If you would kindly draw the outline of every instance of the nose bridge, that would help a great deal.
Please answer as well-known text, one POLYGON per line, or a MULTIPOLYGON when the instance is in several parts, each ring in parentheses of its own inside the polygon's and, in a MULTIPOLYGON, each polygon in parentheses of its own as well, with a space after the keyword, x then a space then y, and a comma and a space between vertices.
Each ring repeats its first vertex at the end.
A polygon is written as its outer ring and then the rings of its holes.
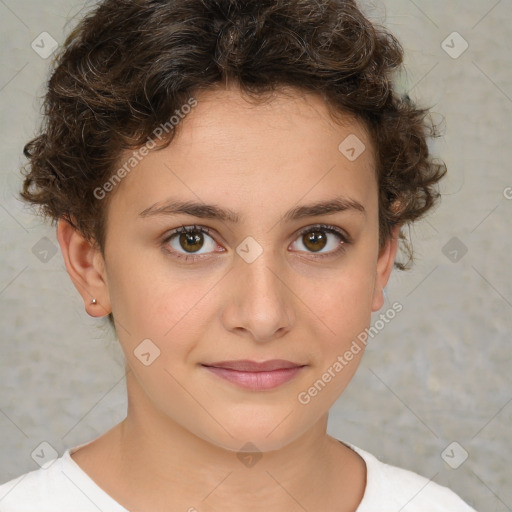
POLYGON ((284 266, 277 254, 269 245, 264 247, 253 239, 246 240, 236 249, 239 256, 235 264, 234 275, 236 282, 234 294, 231 299, 231 303, 229 323, 231 327, 243 328, 251 332, 255 339, 262 341, 271 338, 277 330, 288 330, 293 317, 292 295, 285 284, 284 266))
POLYGON ((248 295, 250 293, 255 295, 255 299, 265 297, 270 300, 276 300, 281 297, 283 284, 281 280, 277 277, 279 274, 283 275, 282 268, 279 272, 280 265, 276 257, 272 254, 270 250, 267 250, 254 261, 248 264, 246 261, 239 262, 241 276, 240 277, 240 282, 248 295))

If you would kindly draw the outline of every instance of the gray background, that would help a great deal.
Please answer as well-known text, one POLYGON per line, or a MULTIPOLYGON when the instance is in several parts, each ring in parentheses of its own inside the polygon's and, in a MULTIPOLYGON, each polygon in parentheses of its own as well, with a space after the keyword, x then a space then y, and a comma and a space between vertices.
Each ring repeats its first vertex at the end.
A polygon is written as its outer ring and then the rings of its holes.
MULTIPOLYGON (((511 439, 512 393, 511 378, 512 286, 510 274, 512 195, 510 116, 512 110, 511 41, 511 0, 427 1, 395 0, 368 4, 366 10, 372 19, 385 23, 401 40, 406 50, 406 71, 400 83, 413 99, 430 106, 445 117, 445 136, 431 147, 447 163, 449 174, 442 186, 444 196, 439 208, 411 231, 417 259, 411 272, 395 272, 387 289, 388 301, 382 311, 398 300, 405 308, 371 341, 359 372, 331 411, 329 433, 369 451, 386 462, 410 469, 451 488, 480 511, 512 511, 511 439), (448 55, 440 44, 456 30, 470 45, 457 59, 448 55), (444 449, 455 440, 459 444, 449 453, 452 466, 467 450, 468 458, 455 470, 440 457, 444 449)), ((22 145, 34 134, 49 59, 44 60, 30 47, 33 40, 44 30, 60 43, 86 5, 76 0, 0 0, 1 51, 0 86, 2 165, 0 172, 0 250, 1 352, 0 363, 0 483, 38 467, 30 455, 43 440, 48 442, 59 452, 97 436, 124 418, 126 404, 122 355, 106 323, 87 317, 81 300, 65 272, 60 252, 50 252, 58 248, 53 227, 45 225, 15 198, 21 183, 22 145)), ((462 48, 460 41, 448 39, 452 54, 462 48)))

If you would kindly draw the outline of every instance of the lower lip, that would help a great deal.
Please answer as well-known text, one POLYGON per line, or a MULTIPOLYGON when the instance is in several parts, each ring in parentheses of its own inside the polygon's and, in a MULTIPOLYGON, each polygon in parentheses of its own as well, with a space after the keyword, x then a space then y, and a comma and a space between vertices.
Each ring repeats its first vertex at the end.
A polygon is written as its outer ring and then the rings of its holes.
POLYGON ((224 368, 212 367, 205 366, 205 368, 219 377, 236 384, 246 389, 255 390, 267 390, 275 388, 293 379, 300 371, 303 367, 298 367, 268 371, 257 372, 237 371, 224 368))

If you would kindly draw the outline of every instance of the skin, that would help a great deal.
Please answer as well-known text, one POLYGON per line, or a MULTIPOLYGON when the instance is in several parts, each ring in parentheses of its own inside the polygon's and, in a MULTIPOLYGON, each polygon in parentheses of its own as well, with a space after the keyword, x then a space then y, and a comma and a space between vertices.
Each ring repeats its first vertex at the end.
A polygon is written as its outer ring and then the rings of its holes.
MULTIPOLYGON (((163 150, 150 152, 121 182, 110 197, 104 255, 64 221, 59 221, 57 232, 66 267, 91 316, 103 316, 112 311, 127 367, 128 410, 126 419, 98 439, 73 453, 75 462, 112 497, 129 510, 178 511, 354 511, 362 499, 366 478, 365 463, 355 452, 326 433, 328 411, 352 379, 363 353, 363 349, 307 404, 299 403, 297 394, 311 387, 370 323, 370 314, 383 306, 383 291, 394 264, 398 227, 385 245, 379 248, 377 187, 373 149, 363 124, 346 116, 342 124, 333 122, 321 97, 296 91, 276 95, 270 103, 249 104, 234 86, 204 92, 197 96, 198 104, 182 122, 173 143, 163 150), (238 359, 262 360, 283 359, 306 365, 294 379, 272 390, 260 391, 241 389, 206 370, 201 363, 238 359), (239 223, 184 215, 138 215, 153 205, 160 206, 170 198, 220 205, 239 213, 239 223), (364 213, 356 209, 286 221, 279 220, 290 208, 340 197, 361 203, 364 213), (179 245, 179 234, 171 242, 163 240, 182 225, 211 228, 197 247, 179 245), (367 148, 355 161, 349 161, 337 148, 349 134, 355 134, 367 148), (138 345, 148 337, 160 349, 160 355, 147 367, 133 354, 138 345), (250 264, 238 255, 235 249, 250 235, 264 252, 250 264), (260 459, 249 468, 237 456, 248 441, 255 445, 260 459), (306 244, 302 228, 327 236, 327 246, 306 244), (347 233, 351 241, 343 243, 338 235, 314 227, 319 223, 335 226, 347 233), (186 255, 195 249, 204 259, 184 262, 172 254, 186 255)), ((120 156, 121 166, 130 153, 120 156)))

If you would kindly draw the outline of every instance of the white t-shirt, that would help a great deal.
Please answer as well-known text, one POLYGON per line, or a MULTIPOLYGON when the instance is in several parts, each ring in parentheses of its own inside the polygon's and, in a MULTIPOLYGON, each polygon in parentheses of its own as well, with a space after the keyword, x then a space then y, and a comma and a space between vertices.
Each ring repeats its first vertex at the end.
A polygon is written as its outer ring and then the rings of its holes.
MULTIPOLYGON (((69 455, 77 448, 66 450, 62 456, 43 468, 26 473, 0 486, 0 512, 129 512, 108 495, 85 473, 69 455)), ((356 512, 476 512, 451 490, 410 471, 383 463, 369 453, 345 442, 365 460, 367 471, 367 481, 363 498, 356 512)))

